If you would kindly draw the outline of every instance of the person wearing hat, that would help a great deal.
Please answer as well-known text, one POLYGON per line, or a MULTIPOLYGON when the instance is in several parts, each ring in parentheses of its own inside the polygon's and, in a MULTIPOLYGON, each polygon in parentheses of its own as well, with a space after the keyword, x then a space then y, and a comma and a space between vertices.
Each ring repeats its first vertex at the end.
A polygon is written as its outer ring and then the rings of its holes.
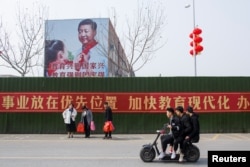
POLYGON ((166 111, 166 115, 169 119, 169 123, 165 127, 169 129, 169 133, 164 135, 162 135, 160 139, 161 139, 162 151, 159 156, 158 158, 161 159, 165 157, 166 155, 167 146, 168 144, 173 145, 173 140, 179 136, 180 128, 180 121, 178 117, 174 115, 174 109, 172 108, 167 108, 166 111))
POLYGON ((83 112, 82 110, 81 121, 82 123, 83 121, 85 133, 85 138, 89 138, 90 136, 90 129, 91 121, 93 121, 93 115, 91 110, 86 107, 88 106, 84 105, 82 107, 83 112))
POLYGON ((200 135, 199 137, 200 132, 199 115, 195 113, 194 114, 193 107, 189 106, 188 106, 186 110, 187 110, 186 113, 187 114, 190 116, 190 120, 192 125, 192 131, 186 136, 184 142, 183 141, 183 146, 184 152, 187 144, 187 143, 191 141, 192 142, 198 142, 200 137, 200 135))
POLYGON ((176 155, 176 151, 178 147, 178 144, 180 144, 180 153, 179 162, 181 162, 183 161, 184 153, 183 146, 183 142, 185 138, 192 130, 192 126, 191 124, 189 115, 185 114, 184 112, 184 108, 182 106, 178 106, 175 110, 176 113, 179 118, 180 118, 181 130, 180 134, 176 140, 175 138, 174 144, 174 148, 173 152, 171 156, 172 159, 175 159, 176 155))

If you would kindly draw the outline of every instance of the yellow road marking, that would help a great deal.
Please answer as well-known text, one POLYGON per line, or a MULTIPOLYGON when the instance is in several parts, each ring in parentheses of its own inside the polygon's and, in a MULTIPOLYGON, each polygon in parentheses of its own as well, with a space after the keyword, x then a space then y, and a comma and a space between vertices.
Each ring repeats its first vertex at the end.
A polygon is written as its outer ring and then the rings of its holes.
POLYGON ((241 134, 234 134, 234 136, 238 137, 240 139, 244 140, 247 139, 245 140, 250 140, 250 137, 245 136, 241 134))
POLYGON ((216 134, 216 136, 215 134, 211 140, 216 140, 220 135, 221 134, 216 134))

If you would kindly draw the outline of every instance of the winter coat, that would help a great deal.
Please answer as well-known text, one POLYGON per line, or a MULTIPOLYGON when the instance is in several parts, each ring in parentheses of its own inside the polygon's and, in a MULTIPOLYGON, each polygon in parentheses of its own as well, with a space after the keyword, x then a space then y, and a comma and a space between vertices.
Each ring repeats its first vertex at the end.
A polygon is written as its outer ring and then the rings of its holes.
POLYGON ((176 116, 174 116, 170 119, 169 126, 170 124, 172 128, 170 132, 173 136, 175 138, 177 138, 179 136, 181 128, 180 125, 181 127, 180 123, 180 119, 176 116))
POLYGON ((105 113, 104 117, 105 115, 105 121, 113 121, 112 113, 112 109, 108 106, 105 110, 105 111, 104 115, 105 113))
POLYGON ((200 141, 199 140, 200 128, 199 119, 199 115, 195 113, 194 112, 190 118, 192 126, 192 131, 187 135, 191 138, 190 139, 196 142, 200 141))
POLYGON ((69 108, 65 109, 67 110, 64 110, 62 114, 64 121, 65 124, 70 124, 71 122, 71 118, 73 122, 74 120, 75 122, 76 115, 77 117, 77 113, 76 109, 72 108, 73 109, 71 112, 69 108))
POLYGON ((190 117, 186 114, 185 113, 180 117, 181 131, 180 136, 182 137, 186 137, 192 130, 192 126, 191 124, 190 117))
POLYGON ((81 118, 81 122, 85 123, 84 122, 84 117, 86 117, 86 119, 89 126, 92 120, 93 122, 93 115, 91 110, 87 109, 88 110, 84 110, 82 113, 81 118))

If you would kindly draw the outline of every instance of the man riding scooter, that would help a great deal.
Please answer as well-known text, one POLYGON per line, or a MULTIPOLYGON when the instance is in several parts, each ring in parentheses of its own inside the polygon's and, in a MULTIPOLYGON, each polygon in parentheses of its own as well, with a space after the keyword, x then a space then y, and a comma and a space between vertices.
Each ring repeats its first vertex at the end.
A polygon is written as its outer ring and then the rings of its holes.
POLYGON ((152 162, 155 158, 155 157, 157 153, 159 159, 163 161, 171 160, 175 160, 179 159, 180 162, 183 161, 184 154, 187 162, 195 162, 199 160, 200 156, 200 152, 198 147, 192 144, 192 140, 191 138, 191 142, 187 142, 186 150, 184 152, 183 143, 185 137, 189 135, 189 139, 191 136, 190 128, 192 131, 192 128, 189 121, 190 118, 188 114, 183 113, 183 107, 178 107, 175 109, 176 113, 179 117, 175 116, 174 113, 174 109, 172 108, 167 108, 166 116, 169 118, 169 123, 168 125, 164 124, 164 128, 168 128, 170 131, 168 134, 164 135, 165 130, 157 130, 157 135, 153 142, 148 144, 144 144, 140 152, 140 158, 145 162, 152 162), (168 144, 175 147, 172 153, 173 154, 166 154, 165 151, 167 150, 167 146, 168 144), (161 137, 162 152, 160 152, 157 146, 157 140, 161 137), (176 154, 176 150, 177 150, 179 143, 181 146, 181 152, 180 154, 176 154), (182 127, 183 125, 184 129, 182 127))
POLYGON ((183 151, 185 151, 187 146, 188 142, 198 142, 200 138, 199 134, 200 134, 199 116, 199 115, 194 112, 192 107, 190 106, 188 106, 187 108, 186 115, 187 113, 190 117, 190 119, 192 127, 192 131, 186 136, 185 137, 184 141, 183 142, 183 151))
MULTIPOLYGON (((189 115, 185 114, 184 111, 183 107, 182 106, 178 106, 175 110, 176 114, 180 119, 180 123, 182 128, 180 134, 177 138, 177 139, 174 140, 174 148, 179 148, 178 147, 178 144, 180 144, 180 153, 179 162, 181 162, 183 161, 184 153, 185 153, 183 147, 183 142, 185 138, 192 130, 192 126, 191 124, 189 115)), ((175 149, 173 152, 171 157, 175 158, 176 153, 175 153, 177 149, 175 149)))
MULTIPOLYGON (((160 159, 164 158, 166 155, 165 151, 166 153, 167 145, 169 144, 173 145, 174 140, 179 136, 180 132, 180 121, 178 117, 174 115, 174 109, 172 108, 167 108, 166 115, 169 119, 169 122, 166 127, 167 128, 170 130, 168 134, 162 135, 161 138, 162 151, 158 157, 160 159)), ((174 158, 171 157, 173 160, 175 157, 174 158)), ((177 146, 178 148, 178 145, 177 146)))

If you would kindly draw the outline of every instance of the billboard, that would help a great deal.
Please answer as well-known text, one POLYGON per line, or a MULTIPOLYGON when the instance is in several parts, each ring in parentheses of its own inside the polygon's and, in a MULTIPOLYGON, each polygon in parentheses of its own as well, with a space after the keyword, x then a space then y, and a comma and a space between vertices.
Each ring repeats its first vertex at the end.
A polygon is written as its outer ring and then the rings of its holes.
POLYGON ((98 18, 92 19, 86 18, 88 19, 80 19, 58 20, 47 20, 45 24, 46 31, 45 34, 45 61, 44 76, 47 77, 107 77, 109 73, 108 68, 108 47, 109 25, 109 19, 105 18, 98 18))

